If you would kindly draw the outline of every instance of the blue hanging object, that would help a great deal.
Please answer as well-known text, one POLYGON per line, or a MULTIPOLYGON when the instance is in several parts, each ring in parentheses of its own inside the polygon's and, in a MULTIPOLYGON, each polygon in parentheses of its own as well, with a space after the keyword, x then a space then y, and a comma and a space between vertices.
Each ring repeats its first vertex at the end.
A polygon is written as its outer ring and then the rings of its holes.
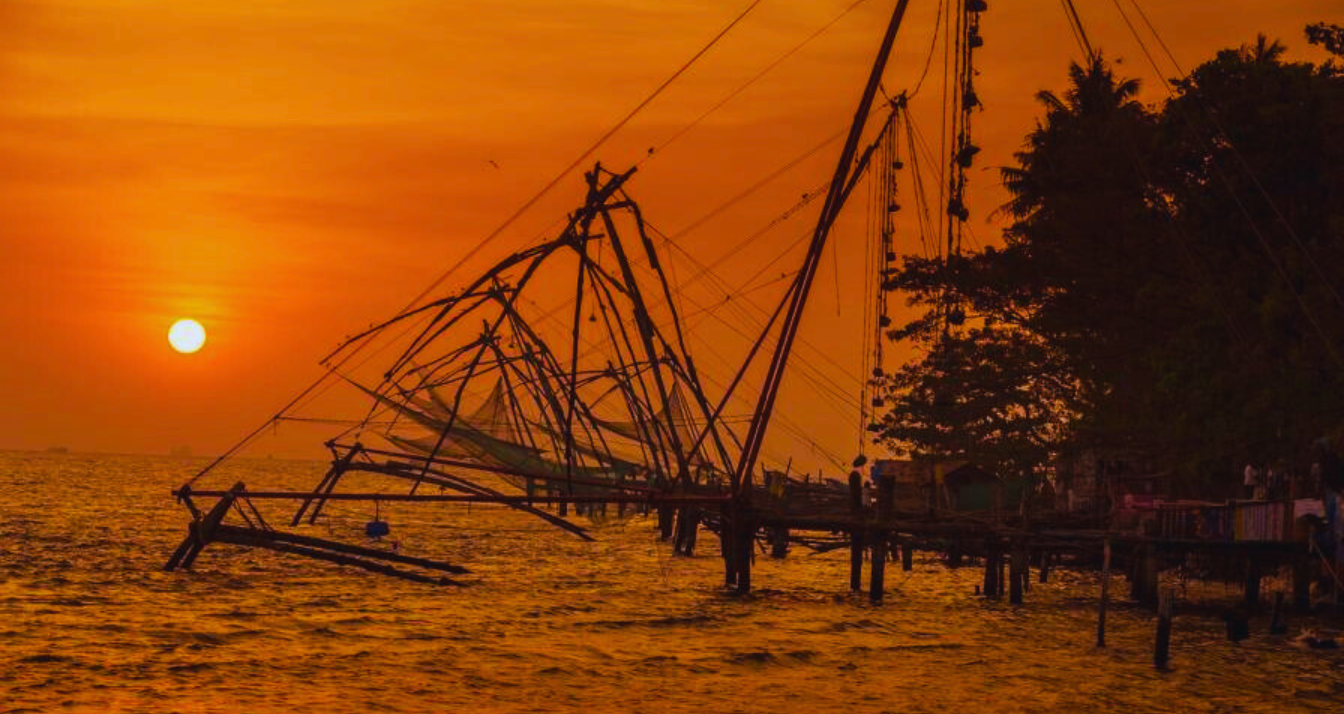
POLYGON ((374 519, 366 523, 365 531, 367 537, 375 539, 381 538, 390 534, 390 527, 389 523, 381 519, 380 507, 381 505, 379 501, 375 501, 375 514, 374 519))
POLYGON ((390 525, 385 521, 375 519, 367 523, 365 529, 366 535, 371 538, 380 538, 390 534, 390 525))

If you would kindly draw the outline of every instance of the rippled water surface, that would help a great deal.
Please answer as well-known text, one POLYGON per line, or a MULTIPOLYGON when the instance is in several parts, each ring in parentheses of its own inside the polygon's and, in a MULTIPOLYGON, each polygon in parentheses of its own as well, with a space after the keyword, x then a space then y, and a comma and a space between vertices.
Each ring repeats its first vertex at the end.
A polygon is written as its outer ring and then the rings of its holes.
MULTIPOLYGON (((586 544, 525 516, 491 508, 393 505, 382 510, 406 552, 442 558, 472 568, 462 587, 430 587, 277 554, 212 545, 190 572, 164 573, 160 567, 185 532, 186 513, 168 494, 198 465, 191 461, 130 457, 0 453, 0 711, 303 712, 540 711, 739 712, 1337 712, 1344 711, 1344 654, 1297 649, 1288 638, 1270 638, 1258 620, 1252 640, 1235 645, 1222 640, 1221 624, 1205 615, 1177 614, 1171 671, 1158 672, 1151 666, 1152 619, 1120 604, 1109 615, 1108 649, 1094 649, 1096 577, 1065 573, 1033 588, 1023 607, 983 602, 972 594, 980 573, 917 560, 913 573, 890 572, 892 593, 878 608, 847 593, 847 553, 793 554, 785 561, 757 560, 755 596, 741 600, 723 594, 714 536, 705 533, 696 559, 673 558, 640 517, 593 526, 599 541, 586 544)), ((242 461, 217 480, 308 487, 321 475, 322 464, 242 461)), ((331 511, 313 532, 359 542, 369 509, 347 504, 331 511)), ((278 505, 266 515, 283 521, 278 505)))

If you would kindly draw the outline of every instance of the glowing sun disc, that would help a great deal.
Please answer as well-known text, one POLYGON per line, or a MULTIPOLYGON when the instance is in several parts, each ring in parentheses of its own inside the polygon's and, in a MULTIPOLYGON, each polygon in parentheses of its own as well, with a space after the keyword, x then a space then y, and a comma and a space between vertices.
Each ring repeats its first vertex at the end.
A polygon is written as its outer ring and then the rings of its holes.
POLYGON ((168 340, 171 346, 179 353, 188 354, 196 352, 205 344, 206 335, 203 326, 198 322, 192 319, 183 319, 174 323, 171 327, 168 334, 168 340))

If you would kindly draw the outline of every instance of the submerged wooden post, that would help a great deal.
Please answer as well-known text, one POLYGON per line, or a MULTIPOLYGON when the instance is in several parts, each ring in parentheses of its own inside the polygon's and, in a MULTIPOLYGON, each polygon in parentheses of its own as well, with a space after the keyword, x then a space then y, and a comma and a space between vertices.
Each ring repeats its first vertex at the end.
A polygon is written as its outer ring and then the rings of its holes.
POLYGON ((1026 553, 1020 544, 1014 547, 1011 553, 1009 581, 1009 604, 1020 605, 1023 601, 1023 591, 1026 578, 1026 553))
POLYGON ((725 574, 725 587, 735 587, 737 578, 736 569, 736 550, 734 545, 735 535, 735 522, 732 511, 728 504, 724 504, 719 519, 719 534, 721 555, 724 562, 725 574))
POLYGON ((907 538, 901 542, 902 566, 902 570, 906 572, 912 571, 913 565, 913 548, 912 540, 907 538))
POLYGON ((1284 610, 1284 601, 1285 599, 1283 591, 1275 591, 1274 596, 1270 628, 1270 635, 1283 635, 1287 633, 1288 629, 1285 619, 1284 610))
POLYGON ((852 592, 859 592, 862 588, 862 568, 864 552, 864 540, 862 528, 856 527, 850 530, 850 588, 852 592))
POLYGON ((784 526, 777 526, 771 529, 771 557, 775 559, 783 559, 787 556, 789 541, 789 529, 784 526))
POLYGON ((958 568, 962 566, 963 556, 963 547, 960 540, 954 540, 949 546, 946 556, 946 566, 949 568, 958 568))
POLYGON ((1254 612, 1258 610, 1259 606, 1261 578, 1261 572, 1258 562, 1252 559, 1247 562, 1246 575, 1244 583, 1244 600, 1248 612, 1254 612))
POLYGON ((694 552, 701 515, 699 507, 688 506, 680 509, 677 521, 677 530, 674 545, 674 554, 690 557, 694 555, 694 552))
POLYGON ((871 579, 869 597, 871 602, 877 603, 882 601, 884 594, 884 586, 885 564, 888 547, 886 533, 885 531, 877 531, 874 536, 870 551, 871 555, 871 579))
POLYGON ((982 591, 985 597, 996 598, 1001 594, 1001 560, 998 544, 991 538, 987 543, 985 557, 985 568, 982 591))
POLYGON ((736 592, 741 595, 749 594, 751 587, 751 572, 754 553, 754 541, 755 525, 748 514, 739 509, 738 517, 735 523, 736 531, 734 541, 737 559, 737 571, 736 592))
POLYGON ((1159 668, 1165 668, 1169 660, 1170 640, 1172 620, 1172 596, 1170 590, 1163 590, 1159 596, 1154 655, 1154 665, 1159 668))
POLYGON ((1099 611, 1097 629, 1097 647, 1105 647, 1105 625, 1109 586, 1111 558, 1111 546, 1108 538, 1103 542, 1103 563, 1101 581, 1099 611))
POLYGON ((674 522, 673 517, 672 507, 667 505, 659 505, 657 509, 658 527, 660 537, 664 542, 672 539, 674 522))
POLYGON ((862 588, 862 570, 865 535, 863 529, 859 524, 863 510, 862 487, 862 478, 858 471, 851 471, 848 478, 851 516, 855 524, 850 530, 850 588, 852 592, 859 592, 862 588))

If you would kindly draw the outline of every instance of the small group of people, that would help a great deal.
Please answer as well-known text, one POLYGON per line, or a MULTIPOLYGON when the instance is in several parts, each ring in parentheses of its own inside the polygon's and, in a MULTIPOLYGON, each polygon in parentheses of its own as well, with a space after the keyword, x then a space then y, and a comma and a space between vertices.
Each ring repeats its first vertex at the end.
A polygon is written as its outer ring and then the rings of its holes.
MULTIPOLYGON (((1260 468, 1251 463, 1247 463, 1244 469, 1243 485, 1245 490, 1244 497, 1255 500, 1262 500, 1295 497, 1296 491, 1297 479, 1282 461, 1260 468)), ((1318 464, 1313 467, 1319 468, 1318 464)))

